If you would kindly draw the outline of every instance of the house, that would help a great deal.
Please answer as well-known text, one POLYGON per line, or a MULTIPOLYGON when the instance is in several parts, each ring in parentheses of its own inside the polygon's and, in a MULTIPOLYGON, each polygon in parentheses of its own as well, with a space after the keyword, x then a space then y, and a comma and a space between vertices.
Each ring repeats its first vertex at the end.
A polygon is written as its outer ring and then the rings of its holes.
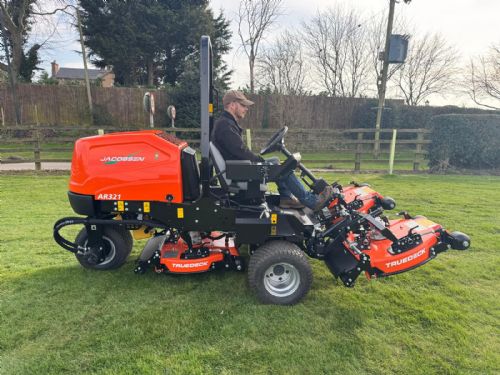
MULTIPOLYGON (((67 68, 61 67, 54 61, 50 64, 52 64, 52 77, 58 81, 58 84, 64 85, 70 84, 85 85, 85 80, 84 69, 74 68, 67 68)), ((113 87, 114 85, 115 74, 111 70, 103 69, 88 69, 87 72, 91 83, 95 83, 100 82, 100 86, 105 87, 113 87)))

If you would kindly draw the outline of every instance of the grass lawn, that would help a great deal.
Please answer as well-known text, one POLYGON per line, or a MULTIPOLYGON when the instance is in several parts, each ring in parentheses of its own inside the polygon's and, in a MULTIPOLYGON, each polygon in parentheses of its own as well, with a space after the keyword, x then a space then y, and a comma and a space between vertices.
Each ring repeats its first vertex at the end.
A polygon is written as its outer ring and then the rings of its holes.
POLYGON ((293 307, 261 306, 246 285, 246 273, 222 272, 186 276, 158 275, 151 272, 138 276, 133 273, 134 262, 145 242, 136 242, 132 255, 121 269, 103 272, 86 270, 79 266, 73 255, 57 246, 52 237, 52 225, 60 217, 73 215, 66 196, 68 176, 1 174, 0 179, 0 223, 3 229, 0 239, 0 374, 248 374, 500 374, 500 296, 499 287, 500 213, 500 178, 483 176, 368 175, 324 174, 325 178, 346 183, 353 179, 369 182, 377 190, 396 199, 399 209, 426 216, 453 230, 460 230, 472 236, 472 248, 466 252, 449 251, 419 269, 390 278, 372 281, 360 277, 354 289, 347 289, 334 279, 322 262, 311 260, 314 272, 313 288, 303 302, 293 307))
MULTIPOLYGON (((304 164, 309 168, 315 168, 343 170, 354 170, 355 153, 343 151, 330 151, 332 152, 312 153, 301 153, 304 164), (331 160, 339 160, 332 163, 331 160)), ((361 171, 389 171, 389 152, 381 153, 379 159, 375 161, 373 154, 361 154, 361 161, 360 165, 361 171)), ((398 171, 413 171, 413 166, 414 152, 402 150, 395 153, 393 170, 398 171)), ((421 158, 419 171, 428 171, 428 160, 421 158)))

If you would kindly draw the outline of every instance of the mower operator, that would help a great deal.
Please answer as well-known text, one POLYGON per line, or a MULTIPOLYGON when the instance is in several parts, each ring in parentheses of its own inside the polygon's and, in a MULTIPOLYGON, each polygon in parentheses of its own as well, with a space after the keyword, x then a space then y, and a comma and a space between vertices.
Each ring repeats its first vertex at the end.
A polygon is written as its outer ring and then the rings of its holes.
MULTIPOLYGON (((235 90, 230 90, 224 95, 223 100, 224 112, 215 122, 211 136, 211 140, 220 152, 225 160, 249 160, 253 162, 266 162, 266 160, 260 156, 253 153, 247 148, 242 139, 242 129, 238 122, 244 118, 250 106, 255 104, 246 98, 242 92, 235 90)), ((302 208, 306 206, 314 211, 318 211, 325 207, 333 195, 333 188, 329 185, 318 195, 306 190, 304 186, 292 171, 288 175, 281 177, 277 182, 278 189, 280 196, 280 207, 285 208, 302 208)))

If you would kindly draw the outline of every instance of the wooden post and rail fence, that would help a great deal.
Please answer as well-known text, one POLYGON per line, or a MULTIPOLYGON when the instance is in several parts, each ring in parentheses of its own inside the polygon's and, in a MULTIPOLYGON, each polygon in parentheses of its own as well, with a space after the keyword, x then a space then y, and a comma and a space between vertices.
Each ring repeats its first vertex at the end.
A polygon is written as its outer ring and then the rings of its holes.
MULTIPOLYGON (((388 163, 391 159, 396 163, 403 163, 413 166, 405 170, 420 171, 426 155, 426 145, 431 142, 425 138, 430 132, 426 129, 397 129, 397 134, 401 139, 397 140, 393 129, 381 129, 381 155, 377 158, 373 158, 374 135, 375 129, 362 129, 337 130, 323 129, 290 129, 285 138, 287 147, 291 152, 300 151, 306 155, 302 160, 303 164, 312 163, 316 165, 324 163, 331 169, 345 169, 360 172, 363 164, 376 163, 388 163), (352 167, 337 168, 338 163, 345 166, 351 163, 352 167), (398 157, 394 159, 394 149, 398 147, 398 157), (319 155, 309 157, 309 153, 319 155), (329 154, 326 158, 321 154, 329 154), (329 157, 333 154, 334 158, 329 157)), ((37 170, 41 170, 41 163, 48 162, 70 162, 74 141, 80 137, 95 135, 103 133, 102 127, 50 126, 36 124, 28 126, 9 126, 0 128, 0 163, 19 163, 34 162, 37 170)), ((254 152, 258 151, 278 129, 253 129, 244 133, 244 137, 249 140, 254 152)), ((173 134, 182 139, 194 148, 198 148, 200 129, 194 128, 157 128, 162 131, 173 134)), ((132 129, 105 128, 104 132, 123 131, 132 129)), ((392 165, 385 169, 392 172, 392 165)))

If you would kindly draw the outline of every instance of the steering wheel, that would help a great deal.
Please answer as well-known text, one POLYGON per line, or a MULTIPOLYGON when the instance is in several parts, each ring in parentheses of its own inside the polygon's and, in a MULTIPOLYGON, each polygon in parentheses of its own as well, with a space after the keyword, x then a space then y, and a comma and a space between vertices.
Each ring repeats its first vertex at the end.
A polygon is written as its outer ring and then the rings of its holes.
POLYGON ((288 130, 288 126, 284 126, 284 127, 274 134, 265 146, 261 149, 260 154, 260 155, 264 155, 272 152, 279 148, 280 147, 276 147, 280 144, 283 144, 283 141, 284 137, 288 130))

